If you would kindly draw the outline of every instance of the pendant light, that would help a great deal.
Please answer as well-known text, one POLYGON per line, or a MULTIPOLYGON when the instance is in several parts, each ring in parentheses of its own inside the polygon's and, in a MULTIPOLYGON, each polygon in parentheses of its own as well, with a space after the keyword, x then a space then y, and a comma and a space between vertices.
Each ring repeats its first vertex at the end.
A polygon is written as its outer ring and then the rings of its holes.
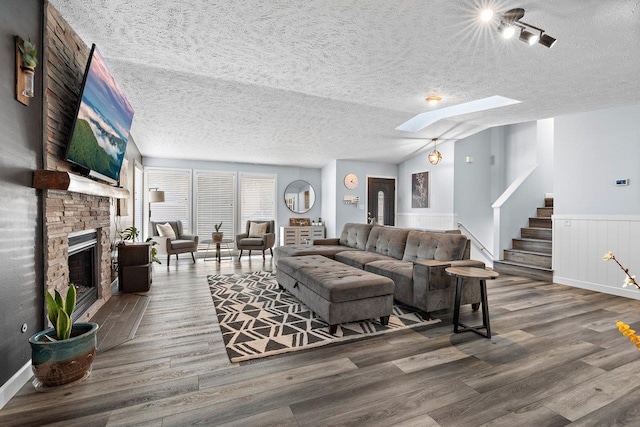
POLYGON ((437 151, 437 138, 433 138, 432 140, 434 143, 434 150, 428 155, 428 159, 431 164, 436 165, 439 163, 442 158, 441 152, 437 151))

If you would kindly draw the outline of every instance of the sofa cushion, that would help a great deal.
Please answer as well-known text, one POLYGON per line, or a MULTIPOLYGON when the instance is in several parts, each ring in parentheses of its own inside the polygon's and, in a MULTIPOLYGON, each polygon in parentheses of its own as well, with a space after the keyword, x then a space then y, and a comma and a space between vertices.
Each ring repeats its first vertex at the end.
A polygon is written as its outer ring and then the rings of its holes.
POLYGON ((406 244, 402 259, 405 261, 430 260, 446 261, 453 260, 458 260, 463 258, 467 241, 466 236, 459 234, 437 233, 411 230, 408 233, 406 244))
POLYGON ((282 259, 278 266, 278 270, 295 278, 315 293, 327 300, 333 302, 342 302, 368 298, 378 296, 393 294, 394 290, 394 282, 367 272, 343 264, 325 257, 309 255, 309 256, 293 257, 282 259))
POLYGON ((409 230, 401 228, 378 226, 374 226, 371 230, 367 241, 365 249, 370 252, 381 254, 401 260, 405 249, 408 234, 409 230))
POLYGON ((369 263, 374 261, 385 260, 394 260, 395 258, 373 252, 356 250, 349 250, 340 252, 335 255, 335 260, 343 263, 360 269, 364 269, 365 265, 369 263))
POLYGON ((358 249, 365 250, 369 234, 373 226, 369 224, 348 223, 344 225, 340 240, 340 245, 358 249))
POLYGON ((242 245, 247 246, 260 246, 264 244, 264 240, 261 236, 261 238, 255 238, 250 237, 246 238, 240 239, 242 245))
POLYGON ((170 240, 174 240, 176 239, 176 235, 174 230, 170 224, 168 223, 164 223, 166 224, 156 224, 157 229, 159 236, 169 238, 170 240))
POLYGON ((392 279, 395 285, 394 298, 398 301, 409 305, 413 304, 413 285, 412 281, 413 275, 413 262, 390 259, 371 262, 365 265, 365 271, 371 272, 392 279))
POLYGON ((289 257, 293 257, 311 255, 321 255, 334 260, 336 254, 346 250, 355 250, 346 246, 336 245, 320 245, 316 246, 304 245, 289 245, 287 246, 279 246, 274 249, 274 258, 276 261, 289 257))

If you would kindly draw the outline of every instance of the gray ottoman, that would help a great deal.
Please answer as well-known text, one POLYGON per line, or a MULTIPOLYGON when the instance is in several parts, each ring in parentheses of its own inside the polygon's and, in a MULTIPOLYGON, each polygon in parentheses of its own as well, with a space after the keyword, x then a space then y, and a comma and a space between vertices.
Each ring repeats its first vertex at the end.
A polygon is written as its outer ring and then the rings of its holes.
POLYGON ((278 283, 290 292, 330 325, 329 332, 334 335, 338 324, 379 317, 382 324, 387 325, 393 308, 393 294, 395 286, 393 280, 343 264, 320 255, 308 255, 304 256, 284 258, 279 261, 276 273, 278 283))

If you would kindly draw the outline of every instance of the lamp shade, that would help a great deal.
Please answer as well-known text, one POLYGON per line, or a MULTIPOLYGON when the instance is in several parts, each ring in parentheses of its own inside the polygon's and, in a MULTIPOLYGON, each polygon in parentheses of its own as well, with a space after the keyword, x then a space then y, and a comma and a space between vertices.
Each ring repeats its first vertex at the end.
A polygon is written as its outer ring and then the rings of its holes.
POLYGON ((160 202, 164 202, 165 200, 165 195, 164 191, 156 190, 151 190, 149 193, 149 202, 151 203, 160 202))

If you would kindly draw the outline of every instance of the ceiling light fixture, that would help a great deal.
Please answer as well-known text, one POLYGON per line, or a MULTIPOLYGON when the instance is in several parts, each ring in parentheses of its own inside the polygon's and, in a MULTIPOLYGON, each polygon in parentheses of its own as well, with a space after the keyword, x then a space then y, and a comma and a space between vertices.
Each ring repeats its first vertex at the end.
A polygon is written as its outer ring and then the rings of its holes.
POLYGON ((428 156, 428 160, 431 164, 436 165, 441 161, 442 157, 441 153, 437 150, 437 138, 433 138, 431 142, 434 142, 434 149, 428 156))
POLYGON ((498 32, 506 39, 513 37, 517 29, 520 29, 520 33, 519 40, 531 45, 535 44, 537 42, 545 47, 550 48, 556 43, 556 39, 546 34, 545 35, 545 30, 522 21, 520 20, 524 17, 525 11, 523 8, 514 8, 504 13, 501 18, 498 28, 498 32))
POLYGON ((437 96, 430 96, 424 99, 430 104, 428 105, 435 105, 439 103, 442 99, 441 97, 437 96))
POLYGON ((489 9, 485 9, 481 11, 480 16, 480 20, 484 22, 488 22, 491 21, 494 15, 494 14, 493 10, 489 9))

